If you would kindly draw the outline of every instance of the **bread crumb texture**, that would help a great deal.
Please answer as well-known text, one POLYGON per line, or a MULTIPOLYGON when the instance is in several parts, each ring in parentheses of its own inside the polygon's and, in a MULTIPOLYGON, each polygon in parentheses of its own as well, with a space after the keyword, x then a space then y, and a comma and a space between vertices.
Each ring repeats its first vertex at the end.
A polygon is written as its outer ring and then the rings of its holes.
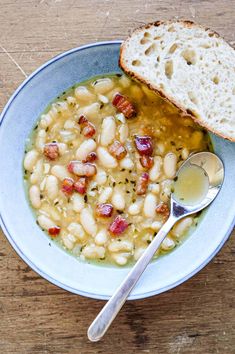
POLYGON ((134 31, 132 35, 122 44, 120 55, 120 65, 127 74, 144 83, 170 101, 185 113, 192 116, 197 122, 218 135, 235 142, 235 50, 216 33, 210 30, 189 21, 168 21, 149 24, 134 31))

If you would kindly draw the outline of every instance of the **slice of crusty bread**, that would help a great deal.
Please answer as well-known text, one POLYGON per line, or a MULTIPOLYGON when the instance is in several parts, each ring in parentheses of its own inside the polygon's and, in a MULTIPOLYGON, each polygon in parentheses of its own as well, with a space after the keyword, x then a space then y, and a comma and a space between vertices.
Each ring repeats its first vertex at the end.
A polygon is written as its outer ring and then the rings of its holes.
POLYGON ((208 29, 189 21, 169 21, 163 22, 159 21, 142 27, 134 31, 132 35, 122 44, 119 63, 122 69, 130 76, 146 84, 153 90, 182 110, 185 114, 189 115, 200 124, 209 130, 231 141, 235 141, 235 50, 216 33, 208 29))

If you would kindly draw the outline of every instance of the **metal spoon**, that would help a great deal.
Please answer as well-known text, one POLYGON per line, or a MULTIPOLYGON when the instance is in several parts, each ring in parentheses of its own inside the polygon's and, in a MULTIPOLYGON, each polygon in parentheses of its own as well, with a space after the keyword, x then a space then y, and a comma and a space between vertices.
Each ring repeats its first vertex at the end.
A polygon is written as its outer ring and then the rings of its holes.
POLYGON ((151 243, 139 259, 130 272, 106 304, 90 326, 87 333, 89 340, 94 342, 100 340, 103 336, 122 307, 131 291, 144 271, 164 239, 175 223, 184 217, 197 212, 208 206, 216 197, 222 185, 224 176, 224 167, 222 162, 215 154, 208 152, 201 152, 190 156, 181 166, 177 174, 178 178, 180 178, 180 174, 183 169, 191 166, 192 165, 196 165, 202 168, 208 177, 209 182, 208 189, 205 194, 204 198, 200 199, 192 205, 187 205, 177 200, 174 192, 171 196, 171 210, 169 218, 159 231, 151 243))

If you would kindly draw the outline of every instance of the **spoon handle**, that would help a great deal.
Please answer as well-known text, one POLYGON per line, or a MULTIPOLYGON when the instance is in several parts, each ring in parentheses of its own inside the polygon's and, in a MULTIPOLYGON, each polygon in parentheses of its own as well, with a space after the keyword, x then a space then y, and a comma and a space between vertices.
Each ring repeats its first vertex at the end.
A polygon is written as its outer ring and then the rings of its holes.
POLYGON ((151 243, 137 262, 124 280, 109 300, 95 319, 90 326, 87 333, 89 340, 94 342, 100 340, 103 336, 122 307, 131 291, 144 271, 164 239, 172 227, 178 219, 171 215, 166 222, 159 231, 151 243))

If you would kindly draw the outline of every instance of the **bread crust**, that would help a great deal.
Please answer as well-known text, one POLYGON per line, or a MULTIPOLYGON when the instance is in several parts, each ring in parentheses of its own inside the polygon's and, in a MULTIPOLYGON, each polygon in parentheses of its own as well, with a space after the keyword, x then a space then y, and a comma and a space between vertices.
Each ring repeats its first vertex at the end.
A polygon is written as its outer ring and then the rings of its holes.
MULTIPOLYGON (((124 72, 135 80, 147 85, 148 88, 153 91, 159 95, 165 100, 173 105, 180 110, 183 115, 190 117, 198 124, 205 128, 207 130, 223 138, 232 142, 235 142, 235 137, 234 139, 230 137, 224 135, 220 132, 212 128, 207 124, 195 115, 191 110, 187 109, 177 102, 174 98, 169 95, 165 94, 164 91, 159 88, 152 85, 149 81, 145 79, 140 75, 135 73, 127 68, 124 62, 123 57, 123 52, 125 48, 126 43, 133 34, 136 33, 141 32, 153 26, 157 27, 163 24, 168 25, 176 23, 180 23, 186 27, 191 28, 193 27, 200 28, 209 33, 209 35, 214 36, 218 38, 225 39, 218 34, 218 33, 214 31, 209 28, 204 27, 192 21, 188 20, 169 20, 165 21, 158 21, 146 24, 140 27, 133 31, 131 35, 123 42, 120 48, 119 65, 124 72)), ((229 43, 230 47, 234 49, 229 43)))

